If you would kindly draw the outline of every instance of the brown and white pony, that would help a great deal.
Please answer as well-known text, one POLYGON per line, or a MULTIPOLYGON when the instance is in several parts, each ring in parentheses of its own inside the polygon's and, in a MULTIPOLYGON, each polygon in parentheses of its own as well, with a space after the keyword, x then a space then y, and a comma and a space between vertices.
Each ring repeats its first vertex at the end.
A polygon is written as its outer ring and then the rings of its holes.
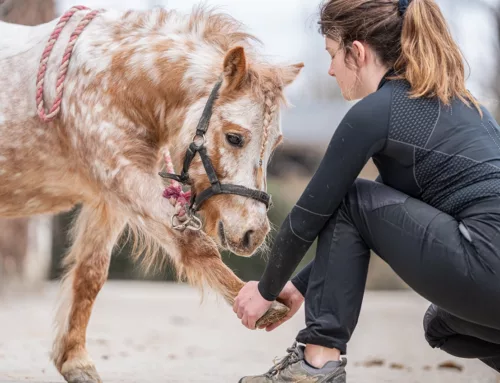
MULTIPOLYGON (((36 83, 42 53, 58 20, 34 27, 0 23, 0 216, 13 217, 64 212, 81 203, 82 208, 72 230, 72 246, 65 259, 67 270, 63 281, 52 357, 57 368, 68 382, 101 382, 86 348, 86 329, 96 296, 107 278, 111 253, 120 234, 128 227, 138 240, 137 256, 149 267, 167 258, 175 264, 179 277, 200 288, 205 284, 219 293, 231 304, 244 283, 221 261, 218 245, 239 255, 250 256, 262 245, 270 228, 265 204, 255 199, 235 194, 217 194, 206 200, 199 212, 204 222, 204 230, 173 230, 171 220, 177 209, 162 194, 166 186, 160 175, 164 148, 169 147, 176 170, 180 169, 211 91, 218 80, 222 81, 205 137, 205 148, 220 182, 266 191, 266 166, 273 149, 280 143, 279 107, 284 98, 283 89, 295 80, 303 65, 276 65, 260 60, 252 44, 256 39, 242 29, 240 23, 229 16, 196 7, 189 16, 162 9, 120 12, 104 10, 89 23, 76 40, 66 73, 60 113, 54 120, 45 123, 37 116, 36 83)), ((45 105, 52 105, 56 97, 57 74, 71 34, 88 10, 76 11, 62 30, 47 63, 43 94, 45 105)), ((208 176, 198 155, 188 169, 194 193, 199 193, 209 186, 208 176)), ((274 305, 269 314, 283 315, 283 306, 274 305)))

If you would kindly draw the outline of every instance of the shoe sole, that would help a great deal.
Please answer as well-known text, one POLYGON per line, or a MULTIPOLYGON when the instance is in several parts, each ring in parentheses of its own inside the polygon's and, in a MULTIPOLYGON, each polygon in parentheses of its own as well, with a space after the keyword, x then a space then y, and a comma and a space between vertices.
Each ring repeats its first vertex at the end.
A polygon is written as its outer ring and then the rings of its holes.
POLYGON ((343 372, 343 373, 332 378, 333 377, 329 377, 317 383, 346 383, 346 372, 343 372))
MULTIPOLYGON (((340 375, 333 377, 333 380, 329 380, 331 379, 331 377, 325 378, 327 379, 319 382, 317 383, 346 383, 346 374, 345 372, 340 375), (343 379, 344 380, 339 380, 339 379, 343 379)), ((243 383, 243 379, 245 378, 241 378, 238 382, 239 383, 243 383)))

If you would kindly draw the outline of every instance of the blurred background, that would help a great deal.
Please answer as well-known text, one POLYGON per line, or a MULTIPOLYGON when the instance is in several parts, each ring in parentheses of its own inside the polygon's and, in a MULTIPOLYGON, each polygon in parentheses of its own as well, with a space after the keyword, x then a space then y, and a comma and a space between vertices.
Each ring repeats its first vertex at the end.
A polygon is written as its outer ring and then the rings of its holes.
MULTIPOLYGON (((317 32, 318 0, 207 0, 205 4, 218 7, 243 22, 263 43, 261 49, 273 62, 304 62, 305 67, 298 79, 286 92, 292 107, 283 111, 282 126, 285 137, 284 143, 276 152, 269 166, 269 189, 275 204, 269 215, 274 227, 278 228, 313 174, 336 127, 352 104, 343 100, 334 79, 328 76, 329 57, 324 50, 322 36, 317 32)), ((10 291, 38 291, 45 281, 59 278, 61 274, 60 262, 68 246, 67 233, 70 221, 79 210, 77 206, 73 211, 53 217, 34 217, 23 219, 0 219, 0 294, 10 291)), ((467 61, 466 73, 468 87, 478 99, 500 117, 499 97, 500 93, 500 51, 497 46, 500 33, 500 0, 437 0, 467 61)), ((188 12, 200 1, 190 0, 69 0, 0 0, 0 19, 8 22, 32 25, 43 23, 59 16, 73 5, 84 5, 97 8, 142 9, 158 6, 177 9, 182 12, 188 12)), ((113 255, 109 278, 127 280, 172 280, 173 274, 169 269, 154 275, 143 275, 127 256, 130 249, 127 244, 113 255)), ((405 289, 406 287, 384 262, 372 256, 367 289, 405 289)), ((257 280, 265 267, 265 259, 261 253, 247 260, 225 252, 224 260, 243 280, 257 280)), ((378 175, 372 163, 368 163, 360 177, 373 179, 378 175)), ((316 245, 314 243, 297 271, 313 257, 316 245)), ((273 240, 274 230, 269 240, 273 240)))

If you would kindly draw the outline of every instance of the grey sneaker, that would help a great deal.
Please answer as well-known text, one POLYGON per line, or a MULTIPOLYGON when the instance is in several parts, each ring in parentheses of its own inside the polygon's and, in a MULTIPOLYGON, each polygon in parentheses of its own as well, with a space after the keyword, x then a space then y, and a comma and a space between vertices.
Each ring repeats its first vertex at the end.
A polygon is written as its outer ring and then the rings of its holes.
POLYGON ((294 382, 307 383, 346 383, 346 375, 345 366, 348 361, 344 358, 337 362, 333 361, 329 362, 321 369, 316 369, 308 365, 304 360, 304 346, 298 345, 296 341, 287 351, 288 355, 282 359, 263 375, 242 377, 238 383, 279 383, 283 382, 290 383, 294 382))

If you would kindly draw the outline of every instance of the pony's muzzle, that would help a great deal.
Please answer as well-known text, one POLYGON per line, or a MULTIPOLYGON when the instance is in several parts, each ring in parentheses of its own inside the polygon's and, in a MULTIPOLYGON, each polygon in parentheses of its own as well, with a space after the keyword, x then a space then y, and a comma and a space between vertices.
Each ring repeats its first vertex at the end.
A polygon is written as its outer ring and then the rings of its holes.
POLYGON ((225 225, 221 219, 218 224, 218 235, 221 246, 240 256, 250 256, 254 254, 257 249, 261 246, 264 241, 266 236, 270 229, 269 221, 266 220, 258 225, 249 225, 244 222, 239 222, 242 224, 230 225, 225 225))

